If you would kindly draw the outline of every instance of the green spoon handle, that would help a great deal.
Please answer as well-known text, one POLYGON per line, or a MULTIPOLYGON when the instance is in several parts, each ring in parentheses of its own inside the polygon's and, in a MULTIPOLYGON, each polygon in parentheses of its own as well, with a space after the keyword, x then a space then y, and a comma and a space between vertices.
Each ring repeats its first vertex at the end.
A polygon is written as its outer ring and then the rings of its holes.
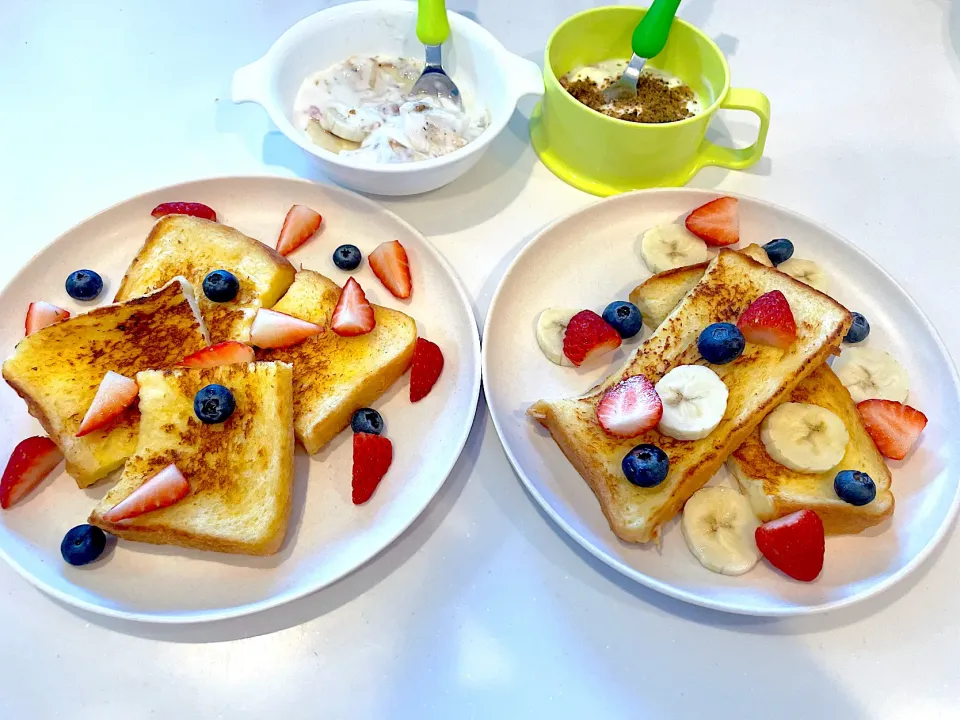
POLYGON ((445 4, 445 0, 418 0, 418 12, 416 28, 417 37, 425 45, 440 45, 448 39, 450 31, 445 4))
MULTIPOLYGON (((656 56, 662 51, 667 41, 673 20, 681 0, 654 0, 632 35, 632 49, 637 56, 648 59, 656 56)), ((421 6, 427 1, 421 0, 421 6)))

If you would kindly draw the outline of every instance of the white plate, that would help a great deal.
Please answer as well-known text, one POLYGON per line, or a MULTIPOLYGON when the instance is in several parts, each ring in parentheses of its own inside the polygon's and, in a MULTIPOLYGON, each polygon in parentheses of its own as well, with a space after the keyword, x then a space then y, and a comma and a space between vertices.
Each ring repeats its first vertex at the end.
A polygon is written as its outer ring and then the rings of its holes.
MULTIPOLYGON (((534 332, 538 311, 549 306, 579 306, 600 312, 611 300, 622 299, 649 274, 639 257, 638 235, 655 224, 674 221, 717 194, 698 190, 673 189, 638 192, 605 200, 557 222, 543 231, 520 253, 503 278, 489 309, 483 337, 483 370, 486 401, 507 454, 529 492, 561 528, 597 558, 648 587, 684 601, 729 612, 769 616, 813 613, 851 604, 888 588, 917 567, 944 535, 958 509, 960 468, 954 429, 960 425, 960 383, 945 348, 923 313, 895 281, 857 248, 830 231, 790 211, 751 198, 740 199, 741 245, 788 236, 796 245, 796 256, 815 260, 828 270, 836 299, 867 316, 873 330, 864 345, 890 351, 905 365, 911 377, 910 403, 925 412, 930 421, 918 446, 904 462, 891 462, 896 509, 892 520, 857 536, 828 537, 825 567, 818 581, 808 584, 792 581, 763 563, 742 577, 726 577, 706 571, 689 552, 675 521, 665 531, 662 548, 624 544, 613 535, 590 489, 566 459, 545 430, 524 415, 530 404, 539 399, 580 395, 607 375, 637 344, 627 341, 608 365, 583 371, 553 365, 539 351, 534 332)), ((714 481, 729 482, 724 469, 714 481)))
MULTIPOLYGON (((409 253, 414 287, 411 300, 397 301, 376 279, 365 260, 355 274, 371 302, 403 310, 416 319, 420 334, 440 345, 446 359, 442 376, 428 397, 415 405, 409 402, 407 374, 375 404, 385 418, 386 430, 394 445, 394 464, 370 502, 358 508, 351 503, 352 444, 349 429, 312 458, 297 449, 295 497, 287 539, 278 555, 256 558, 121 542, 106 557, 88 567, 72 568, 60 559, 59 544, 68 528, 83 522, 110 482, 82 491, 61 471, 23 502, 0 515, 0 554, 28 580, 61 600, 93 612, 149 622, 203 622, 247 614, 304 596, 341 578, 383 550, 413 522, 440 489, 464 446, 475 414, 480 388, 480 342, 469 299, 448 263, 419 232, 380 206, 348 191, 294 180, 264 177, 203 180, 157 190, 112 207, 62 235, 29 263, 0 295, 0 306, 8 309, 0 321, 0 345, 9 353, 23 335, 23 316, 30 301, 44 299, 78 313, 85 309, 66 295, 63 281, 72 270, 91 267, 103 276, 106 286, 98 304, 106 304, 153 224, 149 211, 162 201, 200 201, 214 208, 223 222, 269 244, 275 242, 287 210, 294 202, 308 205, 324 215, 324 226, 316 237, 289 256, 293 263, 322 272, 342 284, 349 275, 332 265, 332 250, 346 242, 357 245, 365 256, 381 242, 399 239, 409 253)), ((18 440, 43 431, 5 382, 0 390, 0 458, 7 458, 18 440)))

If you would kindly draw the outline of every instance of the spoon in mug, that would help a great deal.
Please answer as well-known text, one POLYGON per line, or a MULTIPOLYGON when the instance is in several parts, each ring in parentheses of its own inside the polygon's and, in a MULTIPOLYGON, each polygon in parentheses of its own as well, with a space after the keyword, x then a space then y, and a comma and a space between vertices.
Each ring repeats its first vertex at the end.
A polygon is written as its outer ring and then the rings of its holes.
POLYGON ((637 86, 641 72, 647 59, 654 57, 662 51, 667 41, 673 20, 681 0, 654 0, 634 31, 631 42, 633 53, 631 60, 618 81, 602 91, 605 101, 611 103, 623 99, 635 98, 637 94, 637 86))
POLYGON ((458 108, 462 108, 462 99, 459 89, 443 69, 441 55, 441 45, 449 38, 450 30, 444 0, 418 0, 418 14, 416 28, 417 37, 425 46, 425 68, 411 90, 411 96, 429 96, 454 103, 458 108))

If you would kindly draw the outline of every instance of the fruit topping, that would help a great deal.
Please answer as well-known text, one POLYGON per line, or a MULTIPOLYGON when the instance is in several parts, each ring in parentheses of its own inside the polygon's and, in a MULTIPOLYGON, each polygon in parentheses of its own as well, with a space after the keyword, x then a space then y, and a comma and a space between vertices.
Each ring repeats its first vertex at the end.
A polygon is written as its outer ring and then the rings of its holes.
POLYGON ((258 311, 251 328, 250 340, 252 345, 262 348, 282 348, 295 345, 324 331, 322 326, 282 313, 262 308, 258 311))
POLYGON ((624 458, 621 463, 621 467, 626 479, 634 485, 646 488, 652 488, 662 483, 667 476, 669 469, 669 459, 665 452, 657 446, 652 444, 642 444, 633 448, 624 458))
POLYGON ((94 431, 105 427, 118 418, 137 398, 139 390, 137 383, 132 379, 112 371, 108 371, 103 378, 94 398, 77 431, 76 437, 82 437, 94 431))
POLYGON ((764 524, 756 529, 755 536, 757 545, 761 553, 773 566, 792 578, 806 582, 812 581, 818 577, 823 566, 825 548, 823 523, 817 514, 807 508, 764 524))
POLYGON ((742 333, 734 324, 722 322, 709 325, 701 333, 698 338, 698 349, 702 357, 710 363, 718 365, 726 364, 735 360, 742 354, 745 346, 745 339, 742 333))
POLYGON ((163 203, 154 208, 151 215, 156 218, 173 214, 187 215, 213 221, 217 221, 217 216, 215 211, 205 204, 194 202, 170 202, 168 203, 163 203))
POLYGON ((853 470, 844 470, 837 473, 834 479, 834 489, 838 497, 845 502, 855 506, 863 506, 873 501, 876 495, 876 485, 868 474, 853 470))
POLYGON ((547 308, 541 312, 537 320, 536 337, 539 348, 548 359, 555 364, 572 367, 573 363, 564 355, 563 346, 564 337, 569 321, 581 310, 569 308, 547 308))
POLYGON ((762 246, 773 266, 777 266, 785 262, 791 258, 794 252, 794 244, 788 239, 784 238, 780 238, 769 241, 762 246))
POLYGON ((356 336, 368 333, 374 329, 376 322, 374 311, 367 299, 363 290, 357 281, 352 277, 346 281, 332 315, 332 321, 331 326, 334 332, 342 336, 356 336))
POLYGON ((752 302, 738 319, 737 327, 742 333, 747 342, 786 349, 796 340, 796 325, 792 311, 786 298, 781 291, 775 290, 762 295, 752 302))
POLYGON ((316 233, 322 222, 321 215, 305 205, 292 205, 286 216, 276 246, 277 251, 282 255, 287 255, 302 245, 316 233))
POLYGON ((352 501, 356 505, 362 504, 369 500, 392 463, 393 450, 391 441, 383 436, 364 432, 357 432, 353 437, 352 501))
POLYGON ((415 348, 412 362, 410 380, 410 402, 417 402, 427 396, 437 381, 442 371, 444 364, 444 358, 439 346, 423 338, 418 337, 415 348))
POLYGON ((233 393, 227 388, 219 384, 211 384, 199 389, 194 398, 194 411, 197 418, 205 424, 217 424, 225 422, 235 411, 236 405, 233 393))
POLYGON ((21 441, 12 452, 0 482, 0 508, 7 509, 14 505, 44 480, 63 458, 61 451, 48 437, 36 436, 21 441))
POLYGON ((563 344, 563 353, 574 365, 579 366, 591 358, 599 356, 617 349, 621 343, 620 334, 592 310, 582 310, 571 318, 564 333, 563 344))
POLYGON ((609 304, 603 312, 602 319, 612 326, 623 339, 632 338, 642 330, 642 315, 637 306, 629 302, 616 301, 609 304))
POLYGON ((826 293, 829 287, 829 279, 825 271, 818 265, 812 261, 802 259, 792 258, 777 266, 779 270, 821 292, 826 293))
POLYGON ((121 522, 149 512, 171 506, 185 497, 190 491, 189 484, 175 464, 170 464, 146 481, 125 498, 103 515, 103 520, 110 523, 121 522))
POLYGON ((706 487, 699 490, 688 499, 684 506, 681 524, 683 536, 690 551, 705 568, 713 572, 732 576, 741 575, 754 567, 760 558, 755 536, 759 523, 748 500, 736 490, 723 487, 706 487))
POLYGON ((691 212, 688 216, 685 223, 687 229, 700 238, 709 246, 725 246, 734 244, 739 241, 739 228, 738 199, 731 197, 722 197, 707 203, 691 212))
POLYGON ((220 303, 229 302, 235 299, 240 289, 239 282, 235 275, 225 270, 219 269, 211 272, 205 277, 202 286, 204 294, 210 301, 220 303))
POLYGON ((857 312, 852 312, 853 321, 850 328, 844 338, 845 342, 853 344, 861 342, 866 339, 870 331, 870 326, 865 316, 857 312))
POLYGON ((596 411, 597 420, 606 433, 621 438, 635 437, 657 426, 664 411, 660 398, 652 383, 642 375, 634 375, 623 380, 608 389, 604 394, 597 406, 596 411))
POLYGON ((64 309, 49 303, 41 301, 30 302, 25 320, 25 334, 28 336, 37 331, 52 324, 66 319, 70 317, 70 312, 64 309))
POLYGON ((773 460, 788 468, 801 473, 822 473, 834 468, 844 457, 849 439, 849 433, 844 423, 836 414, 820 406, 804 403, 786 402, 774 409, 761 423, 760 437, 766 451, 773 460))
POLYGON ((87 524, 83 524, 71 528, 63 538, 60 548, 63 559, 69 564, 75 566, 80 566, 88 564, 98 559, 104 551, 106 544, 106 535, 100 528, 87 524))
POLYGON ((857 409, 867 430, 881 454, 889 459, 902 460, 913 446, 928 422, 927 417, 920 411, 908 405, 893 401, 880 399, 870 399, 857 404, 857 409))
POLYGON ((369 264, 374 273, 387 289, 397 298, 405 299, 410 297, 412 290, 412 285, 409 262, 406 251, 397 240, 380 244, 368 257, 369 264))
POLYGON ((704 241, 679 224, 662 224, 649 229, 642 236, 640 250, 641 257, 650 272, 656 274, 680 267, 706 262, 709 258, 707 247, 704 241))
POLYGON ((81 301, 87 301, 95 299, 101 292, 103 288, 103 281, 100 275, 94 271, 86 269, 83 269, 72 272, 67 278, 65 284, 66 291, 71 298, 81 301))
POLYGON ((837 376, 850 393, 856 404, 871 399, 879 399, 905 402, 909 392, 909 379, 906 371, 900 363, 888 352, 868 348, 858 347, 844 349, 840 358, 833 364, 833 369, 837 376))
POLYGON ((371 408, 362 408, 354 412, 351 421, 351 427, 354 433, 366 433, 376 435, 381 435, 384 427, 384 422, 379 412, 371 408))
POLYGON ((351 244, 346 244, 338 247, 333 254, 333 262, 339 269, 347 271, 355 270, 360 264, 362 260, 362 255, 360 250, 355 246, 351 244))
POLYGON ((243 343, 235 341, 225 341, 202 349, 184 358, 179 365, 183 367, 198 368, 208 368, 233 364, 255 362, 255 357, 253 348, 243 343))
POLYGON ((663 405, 663 412, 657 429, 664 435, 679 440, 698 440, 710 434, 722 420, 727 407, 728 389, 716 373, 709 368, 698 365, 681 365, 667 372, 656 384, 656 391, 663 405))

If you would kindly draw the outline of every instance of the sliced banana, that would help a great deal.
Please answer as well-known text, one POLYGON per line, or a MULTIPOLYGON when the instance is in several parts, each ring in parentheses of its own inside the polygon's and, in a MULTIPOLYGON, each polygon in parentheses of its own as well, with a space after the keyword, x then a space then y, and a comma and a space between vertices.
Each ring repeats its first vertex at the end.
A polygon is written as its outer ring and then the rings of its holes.
POLYGON ((573 308, 548 308, 541 312, 537 322, 536 337, 540 349, 549 360, 557 365, 573 367, 573 363, 567 358, 563 351, 563 340, 566 328, 571 318, 581 310, 573 308))
POLYGON ((340 105, 325 107, 318 121, 322 128, 328 132, 340 138, 353 142, 360 143, 374 130, 382 124, 379 114, 360 108, 350 108, 340 105))
POLYGON ((649 271, 655 274, 679 267, 697 264, 708 260, 707 246, 704 241, 689 232, 685 227, 675 224, 662 224, 647 230, 643 235, 641 243, 641 256, 649 271))
POLYGON ((792 470, 803 473, 823 473, 836 466, 843 459, 849 439, 849 434, 843 421, 834 413, 818 405, 788 402, 780 405, 765 418, 761 425, 760 437, 768 454, 777 462, 792 470))
POLYGON ((905 402, 909 391, 909 379, 906 371, 900 363, 888 352, 866 348, 845 348, 842 352, 841 357, 834 363, 833 368, 842 383, 849 391, 854 401, 858 403, 868 399, 880 399, 905 402))
POLYGON ((697 365, 680 365, 664 375, 655 387, 663 406, 663 413, 657 429, 663 434, 679 440, 696 440, 708 436, 721 421, 726 410, 728 395, 727 387, 715 372, 709 368, 697 365))
POLYGON ((759 561, 760 553, 755 542, 755 531, 760 524, 755 515, 748 500, 734 489, 722 487, 705 487, 693 494, 684 506, 681 525, 684 538, 691 552, 705 568, 717 573, 728 575, 740 575, 750 570, 759 561))
POLYGON ((829 284, 829 279, 827 273, 818 265, 812 261, 796 258, 792 258, 777 266, 777 269, 806 284, 824 293, 828 292, 829 284))

